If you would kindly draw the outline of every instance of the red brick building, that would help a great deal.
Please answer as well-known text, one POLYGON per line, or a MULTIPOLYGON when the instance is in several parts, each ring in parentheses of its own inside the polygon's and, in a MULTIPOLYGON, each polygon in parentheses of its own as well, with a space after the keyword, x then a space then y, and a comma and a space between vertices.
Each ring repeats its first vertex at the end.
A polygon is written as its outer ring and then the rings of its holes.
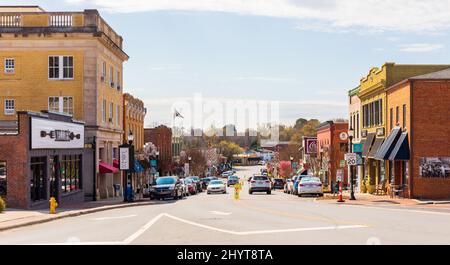
POLYGON ((343 166, 341 161, 343 161, 348 148, 348 122, 340 122, 328 121, 318 125, 317 130, 318 156, 320 166, 320 176, 324 184, 324 190, 330 190, 332 184, 336 182, 336 178, 339 170, 343 173, 343 182, 344 186, 348 184, 348 170, 345 164, 343 166))
POLYGON ((159 153, 158 160, 158 171, 161 176, 168 175, 172 174, 172 130, 166 126, 162 125, 154 128, 148 128, 144 129, 144 142, 147 143, 151 142, 156 146, 159 153))
POLYGON ((386 89, 387 93, 387 129, 391 132, 377 154, 377 159, 389 161, 389 169, 390 190, 396 190, 398 194, 408 198, 450 199, 450 69, 442 71, 410 78, 392 86, 386 89))
POLYGON ((84 202, 86 190, 92 193, 94 164, 92 150, 84 149, 84 123, 72 120, 71 116, 54 113, 39 113, 18 111, 18 127, 9 129, 8 132, 0 132, 0 158, 2 186, 0 196, 6 198, 6 202, 9 207, 26 209, 47 208, 51 197, 55 197, 59 205, 84 202))

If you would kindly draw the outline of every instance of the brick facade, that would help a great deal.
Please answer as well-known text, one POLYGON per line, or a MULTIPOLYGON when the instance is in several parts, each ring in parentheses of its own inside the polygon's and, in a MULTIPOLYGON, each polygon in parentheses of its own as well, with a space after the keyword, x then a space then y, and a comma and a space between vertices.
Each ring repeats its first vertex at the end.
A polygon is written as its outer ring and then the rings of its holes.
POLYGON ((148 128, 144 129, 144 139, 145 143, 151 142, 156 146, 159 153, 158 162, 158 170, 161 175, 168 175, 172 170, 172 130, 165 126, 159 126, 155 128, 148 128))

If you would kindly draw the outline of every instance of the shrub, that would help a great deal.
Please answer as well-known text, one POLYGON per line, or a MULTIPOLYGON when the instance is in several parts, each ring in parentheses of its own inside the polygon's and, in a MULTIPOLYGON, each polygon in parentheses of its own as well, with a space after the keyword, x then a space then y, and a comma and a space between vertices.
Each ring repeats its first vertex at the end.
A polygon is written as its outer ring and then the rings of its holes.
POLYGON ((0 213, 1 213, 5 210, 6 206, 6 204, 4 200, 3 201, 2 197, 0 197, 0 213))

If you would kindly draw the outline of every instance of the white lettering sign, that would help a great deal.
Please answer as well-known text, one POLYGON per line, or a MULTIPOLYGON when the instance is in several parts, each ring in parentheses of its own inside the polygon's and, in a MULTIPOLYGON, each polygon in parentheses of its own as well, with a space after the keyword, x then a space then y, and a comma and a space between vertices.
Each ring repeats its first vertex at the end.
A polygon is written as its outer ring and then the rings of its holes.
POLYGON ((128 170, 130 169, 129 160, 129 148, 125 147, 121 147, 120 149, 119 147, 119 166, 120 170, 128 170))
POLYGON ((50 120, 41 118, 37 118, 31 117, 31 149, 79 149, 84 148, 84 125, 74 123, 50 120))

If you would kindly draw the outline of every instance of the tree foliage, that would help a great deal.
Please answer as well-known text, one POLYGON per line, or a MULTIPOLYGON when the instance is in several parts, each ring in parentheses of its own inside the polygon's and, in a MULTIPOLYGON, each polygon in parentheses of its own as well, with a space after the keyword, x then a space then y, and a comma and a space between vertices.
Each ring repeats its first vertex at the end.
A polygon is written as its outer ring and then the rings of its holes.
POLYGON ((221 141, 220 143, 215 146, 215 147, 219 149, 219 151, 223 156, 227 157, 228 161, 231 161, 233 157, 233 155, 240 154, 244 152, 244 149, 236 143, 228 141, 221 141))

